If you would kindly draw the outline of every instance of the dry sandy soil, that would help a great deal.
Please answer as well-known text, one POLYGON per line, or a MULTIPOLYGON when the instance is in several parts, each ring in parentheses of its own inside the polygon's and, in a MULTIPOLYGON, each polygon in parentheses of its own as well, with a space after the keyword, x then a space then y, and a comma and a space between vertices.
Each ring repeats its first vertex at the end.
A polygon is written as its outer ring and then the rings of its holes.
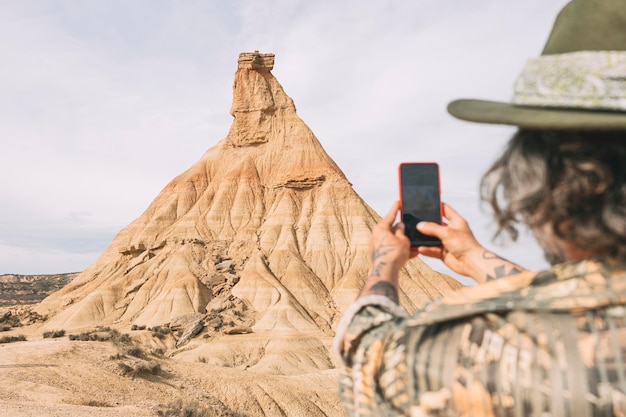
MULTIPOLYGON (((130 331, 130 342, 118 334, 108 341, 87 341, 71 340, 67 335, 57 338, 43 338, 41 331, 35 325, 1 333, 2 337, 9 335, 24 335, 28 340, 0 344, 0 416, 13 417, 71 416, 75 417, 184 416, 344 416, 336 395, 337 370, 333 369, 306 374, 283 376, 245 370, 245 365, 228 368, 210 365, 203 359, 193 355, 171 358, 159 352, 166 349, 168 341, 154 338, 146 331, 130 331)), ((116 333, 103 332, 97 336, 105 339, 116 333)), ((239 335, 244 346, 249 335, 239 335)))

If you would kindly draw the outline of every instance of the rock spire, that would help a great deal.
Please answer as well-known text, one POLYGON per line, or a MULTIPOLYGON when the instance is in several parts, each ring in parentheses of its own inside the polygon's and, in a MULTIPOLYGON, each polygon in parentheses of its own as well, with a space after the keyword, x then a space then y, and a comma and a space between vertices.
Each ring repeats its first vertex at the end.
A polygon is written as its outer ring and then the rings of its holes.
MULTIPOLYGON (((198 350, 213 342, 213 360, 228 362, 233 354, 213 334, 246 336, 265 346, 263 359, 255 358, 255 368, 283 373, 309 366, 316 369, 330 368, 333 364, 326 348, 341 313, 357 295, 368 273, 369 261, 368 238, 379 217, 356 193, 342 171, 327 154, 312 132, 298 116, 293 102, 272 74, 274 55, 255 52, 240 54, 234 82, 231 112, 234 120, 225 138, 207 150, 200 160, 169 183, 139 217, 119 232, 97 260, 63 289, 51 295, 36 308, 51 318, 45 327, 68 330, 98 325, 135 326, 170 325, 190 318, 201 324, 196 341, 198 350), (306 339, 308 360, 295 359, 300 353, 306 339), (280 336, 291 338, 288 344, 271 344, 280 336), (273 353, 282 357, 280 366, 268 359, 273 353), (208 331, 204 339, 198 337, 208 331)), ((460 286, 457 281, 433 271, 416 258, 403 269, 400 280, 402 304, 410 311, 430 300, 460 286)))

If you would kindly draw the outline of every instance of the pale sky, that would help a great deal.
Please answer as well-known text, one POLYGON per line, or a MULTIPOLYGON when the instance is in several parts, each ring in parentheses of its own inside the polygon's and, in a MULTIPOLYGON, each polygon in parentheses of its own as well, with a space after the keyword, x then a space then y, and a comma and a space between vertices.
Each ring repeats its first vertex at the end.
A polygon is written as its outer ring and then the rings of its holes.
MULTIPOLYGON (((446 103, 458 97, 509 101, 514 83, 526 60, 540 55, 555 18, 566 0, 337 0, 204 1, 144 0, 124 1, 102 0, 5 0, 0 3, 0 191, 0 274, 45 274, 81 271, 96 260, 118 232, 138 217, 169 181, 195 163, 204 152, 226 136, 233 118, 229 112, 238 53, 256 51, 276 54, 273 73, 296 105, 297 112, 352 183, 357 193, 382 216, 398 197, 397 166, 402 161, 434 161, 440 163, 443 198, 466 217, 480 241, 489 248, 532 269, 546 267, 541 254, 531 238, 503 247, 489 241, 493 232, 488 211, 482 208, 478 198, 479 179, 514 131, 512 127, 475 124, 459 121, 446 114, 446 103)), ((429 262, 437 271, 448 272, 438 260, 429 262)))

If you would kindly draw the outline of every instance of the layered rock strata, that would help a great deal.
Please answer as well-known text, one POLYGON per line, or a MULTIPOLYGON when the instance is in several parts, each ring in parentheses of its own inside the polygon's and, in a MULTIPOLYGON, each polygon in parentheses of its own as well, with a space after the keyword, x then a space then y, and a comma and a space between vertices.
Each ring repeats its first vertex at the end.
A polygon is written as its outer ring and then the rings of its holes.
MULTIPOLYGON (((196 350, 198 356, 210 348, 212 364, 234 366, 232 347, 227 343, 228 337, 239 337, 246 367, 277 373, 291 373, 311 369, 327 369, 334 366, 327 350, 332 332, 346 306, 355 299, 369 271, 368 238, 379 217, 357 194, 346 177, 298 115, 293 102, 270 71, 274 64, 274 54, 241 53, 234 81, 231 113, 234 119, 227 136, 211 148, 194 165, 171 181, 137 219, 121 230, 97 260, 70 283, 37 306, 37 312, 51 317, 46 328, 72 330, 98 325, 155 327, 166 325, 189 316, 196 329, 189 332, 181 350, 196 350)), ((401 303, 409 312, 461 285, 455 280, 432 270, 416 258, 400 272, 401 303)))

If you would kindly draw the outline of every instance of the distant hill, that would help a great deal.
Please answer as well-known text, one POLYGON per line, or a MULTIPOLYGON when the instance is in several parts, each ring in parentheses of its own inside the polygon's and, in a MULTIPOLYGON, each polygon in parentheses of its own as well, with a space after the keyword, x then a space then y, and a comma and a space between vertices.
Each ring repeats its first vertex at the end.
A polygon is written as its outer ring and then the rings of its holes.
POLYGON ((0 275, 0 307, 6 307, 37 304, 50 294, 62 288, 80 273, 74 271, 73 273, 38 275, 24 275, 8 274, 0 275))

